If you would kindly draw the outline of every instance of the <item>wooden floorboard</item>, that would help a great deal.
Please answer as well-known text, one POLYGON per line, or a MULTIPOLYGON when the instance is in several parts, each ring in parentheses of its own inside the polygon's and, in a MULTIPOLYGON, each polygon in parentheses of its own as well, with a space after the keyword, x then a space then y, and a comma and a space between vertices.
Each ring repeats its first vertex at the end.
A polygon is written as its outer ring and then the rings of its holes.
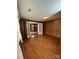
POLYGON ((60 58, 61 52, 61 46, 60 48, 61 44, 60 45, 61 42, 60 41, 62 40, 55 38, 45 35, 37 35, 34 37, 29 39, 25 42, 22 44, 21 45, 22 50, 24 58, 25 59, 62 59, 60 58))

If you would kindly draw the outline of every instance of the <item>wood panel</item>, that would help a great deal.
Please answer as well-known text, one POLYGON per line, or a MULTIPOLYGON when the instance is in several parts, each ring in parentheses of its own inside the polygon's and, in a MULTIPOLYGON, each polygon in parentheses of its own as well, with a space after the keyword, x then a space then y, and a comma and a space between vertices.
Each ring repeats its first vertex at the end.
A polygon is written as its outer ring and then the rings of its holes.
POLYGON ((44 34, 46 34, 60 38, 61 36, 61 18, 60 18, 53 20, 44 22, 44 34))
POLYGON ((19 22, 20 24, 20 29, 23 41, 26 39, 27 39, 27 34, 26 25, 26 21, 22 19, 21 18, 19 22))

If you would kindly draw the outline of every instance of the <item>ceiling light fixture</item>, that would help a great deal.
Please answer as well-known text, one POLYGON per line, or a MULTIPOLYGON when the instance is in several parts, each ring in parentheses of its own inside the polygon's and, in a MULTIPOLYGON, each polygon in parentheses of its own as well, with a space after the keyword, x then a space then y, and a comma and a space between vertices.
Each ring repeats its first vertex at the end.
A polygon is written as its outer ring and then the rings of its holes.
POLYGON ((50 16, 46 16, 44 17, 42 18, 45 19, 46 19, 50 16))

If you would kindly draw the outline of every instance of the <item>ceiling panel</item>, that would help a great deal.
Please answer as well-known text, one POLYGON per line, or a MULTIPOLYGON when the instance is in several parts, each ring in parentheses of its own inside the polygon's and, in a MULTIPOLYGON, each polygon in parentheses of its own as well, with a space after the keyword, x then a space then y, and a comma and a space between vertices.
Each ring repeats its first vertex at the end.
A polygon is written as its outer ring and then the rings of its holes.
POLYGON ((43 19, 43 17, 47 16, 51 17, 49 16, 53 15, 61 10, 61 0, 18 0, 18 10, 20 14, 21 18, 23 18, 37 21, 45 21, 49 19, 43 19), (28 9, 31 9, 31 11, 28 11, 28 9))

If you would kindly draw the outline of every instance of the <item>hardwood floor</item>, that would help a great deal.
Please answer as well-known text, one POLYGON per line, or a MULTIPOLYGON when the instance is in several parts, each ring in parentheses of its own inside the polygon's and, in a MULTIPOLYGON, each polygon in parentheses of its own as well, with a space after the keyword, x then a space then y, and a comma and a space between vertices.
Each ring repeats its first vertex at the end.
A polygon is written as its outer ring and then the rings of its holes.
POLYGON ((61 39, 59 39, 45 35, 36 35, 36 36, 31 38, 22 44, 21 45, 22 50, 24 58, 25 59, 61 59, 60 54, 61 56, 61 47, 59 46, 61 46, 60 42, 61 44, 60 40, 61 39))

